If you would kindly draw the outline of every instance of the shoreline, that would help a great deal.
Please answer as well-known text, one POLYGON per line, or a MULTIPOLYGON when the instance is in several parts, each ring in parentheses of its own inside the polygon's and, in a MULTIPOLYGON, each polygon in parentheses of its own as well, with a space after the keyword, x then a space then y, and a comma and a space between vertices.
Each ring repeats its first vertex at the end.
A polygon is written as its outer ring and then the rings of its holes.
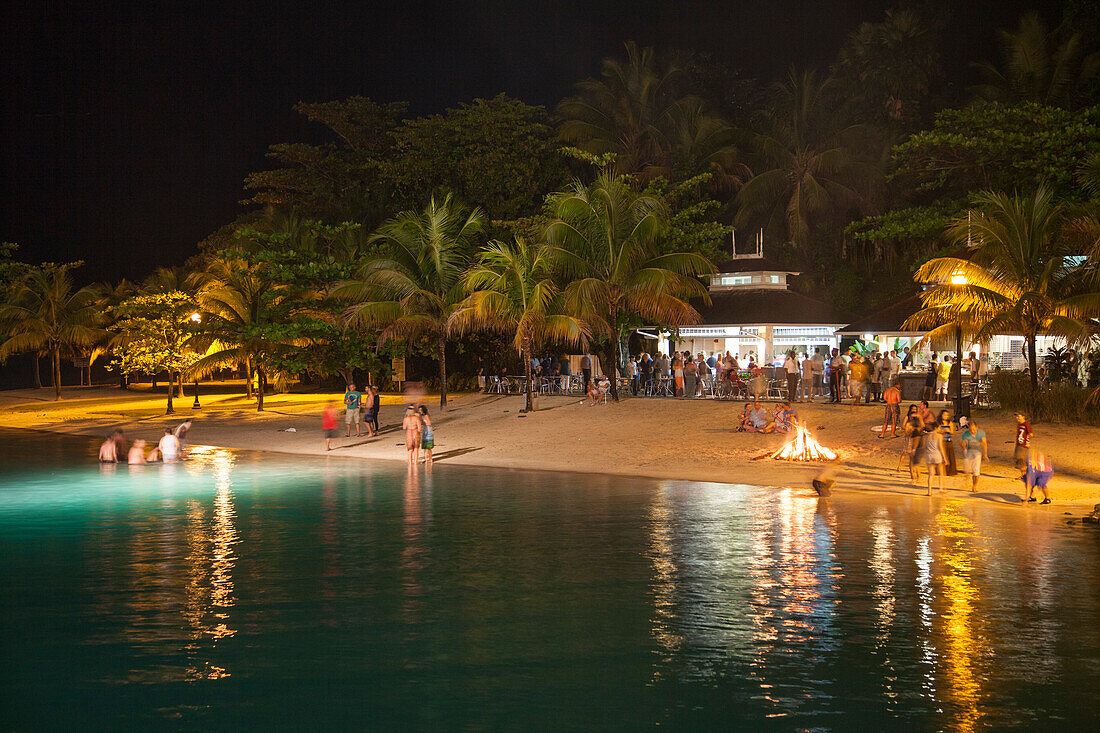
MULTIPOLYGON (((522 396, 455 394, 452 409, 444 414, 432 409, 436 433, 435 460, 445 464, 646 478, 654 480, 697 481, 772 488, 800 486, 810 489, 810 481, 825 464, 754 459, 783 445, 788 435, 732 433, 730 428, 746 403, 688 399, 628 398, 619 403, 589 407, 578 397, 541 397, 541 410, 524 415, 522 396)), ((106 388, 72 388, 61 402, 45 401, 36 389, 0 393, 0 426, 100 437, 117 427, 129 436, 151 438, 164 427, 195 418, 190 443, 239 450, 408 463, 399 422, 404 403, 399 395, 385 395, 379 421, 383 429, 376 438, 340 436, 333 451, 323 451, 319 415, 323 404, 340 403, 342 394, 290 394, 265 397, 266 412, 257 414, 252 403, 237 395, 209 395, 201 412, 184 407, 171 416, 163 415, 164 396, 106 388)), ((1023 508, 1022 486, 1004 459, 1012 453, 1001 438, 1011 435, 1010 417, 985 412, 974 415, 990 436, 990 453, 976 494, 963 487, 963 476, 944 477, 945 490, 927 497, 924 479, 915 487, 906 474, 894 473, 902 439, 880 439, 869 428, 882 420, 881 406, 829 406, 817 402, 795 404, 807 426, 822 443, 840 452, 844 465, 833 491, 871 496, 877 494, 959 500, 979 500, 1023 508)), ((1051 487, 1052 503, 1040 509, 1091 507, 1100 500, 1100 429, 1040 424, 1036 442, 1054 456, 1056 473, 1051 487)))

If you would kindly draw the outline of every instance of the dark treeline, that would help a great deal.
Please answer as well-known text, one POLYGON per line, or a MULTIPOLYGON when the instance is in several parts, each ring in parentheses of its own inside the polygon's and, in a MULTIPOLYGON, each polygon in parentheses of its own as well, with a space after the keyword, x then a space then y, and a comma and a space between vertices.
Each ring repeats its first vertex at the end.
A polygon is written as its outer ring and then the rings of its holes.
POLYGON ((852 311, 865 311, 915 288, 914 273, 958 247, 957 224, 991 195, 1046 195, 1074 223, 1075 235, 1055 233, 1060 256, 1092 254, 1089 230, 1100 193, 1100 13, 1093 3, 1070 2, 1056 25, 1029 14, 999 36, 999 55, 973 60, 970 86, 949 84, 943 64, 958 52, 944 47, 946 18, 921 4, 891 11, 851 32, 827 68, 795 68, 771 84, 753 79, 703 53, 627 45, 551 110, 503 95, 471 101, 428 117, 409 117, 406 104, 358 97, 296 105, 321 138, 272 144, 269 165, 244 180, 244 212, 205 239, 185 266, 159 269, 143 282, 78 287, 78 263, 23 265, 10 245, 4 249, 3 356, 24 353, 49 365, 45 382, 59 383, 61 359, 103 359, 125 374, 168 373, 170 381, 239 366, 256 382, 259 406, 268 381, 385 378, 389 355, 409 354, 438 387, 461 387, 491 357, 516 360, 544 349, 588 344, 618 364, 627 329, 644 323, 675 327, 698 317, 690 303, 706 295, 697 278, 729 255, 732 230, 750 240, 763 229, 766 255, 803 273, 794 286, 852 311))

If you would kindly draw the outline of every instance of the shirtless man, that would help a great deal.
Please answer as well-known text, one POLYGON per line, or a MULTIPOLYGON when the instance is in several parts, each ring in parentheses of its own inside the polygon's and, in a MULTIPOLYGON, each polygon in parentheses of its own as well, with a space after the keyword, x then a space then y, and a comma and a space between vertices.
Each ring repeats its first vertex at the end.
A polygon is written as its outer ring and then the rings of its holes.
POLYGON ((409 465, 414 466, 418 462, 421 439, 421 424, 419 416, 414 406, 408 405, 403 420, 402 425, 406 438, 406 446, 409 465))

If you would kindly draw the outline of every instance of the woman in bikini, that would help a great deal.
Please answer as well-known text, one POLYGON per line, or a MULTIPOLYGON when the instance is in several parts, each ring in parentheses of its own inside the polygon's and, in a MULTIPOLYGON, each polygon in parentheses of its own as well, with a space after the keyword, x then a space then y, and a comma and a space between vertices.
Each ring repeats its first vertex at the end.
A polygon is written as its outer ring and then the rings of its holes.
POLYGON ((421 420, 414 406, 408 405, 402 423, 406 438, 406 446, 409 465, 414 466, 418 459, 421 440, 421 420))
POLYGON ((434 432, 430 415, 426 406, 422 404, 419 408, 419 415, 422 426, 421 431, 421 449, 425 451, 425 458, 424 463, 429 469, 433 464, 434 432))

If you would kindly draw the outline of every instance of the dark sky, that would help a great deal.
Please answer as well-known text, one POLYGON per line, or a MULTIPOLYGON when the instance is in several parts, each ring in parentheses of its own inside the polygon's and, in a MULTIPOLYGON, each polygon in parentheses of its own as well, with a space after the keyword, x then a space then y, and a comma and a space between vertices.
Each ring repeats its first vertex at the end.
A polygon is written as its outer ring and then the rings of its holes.
MULTIPOLYGON (((595 74, 601 57, 617 53, 626 39, 660 47, 696 48, 765 80, 781 76, 790 64, 826 66, 848 33, 864 20, 880 20, 886 3, 881 0, 769 0, 710 2, 615 0, 596 2, 367 2, 319 0, 245 3, 148 2, 134 3, 36 1, 3 3, 1 30, 0 239, 19 242, 23 260, 86 260, 85 278, 142 277, 158 264, 178 264, 195 252, 195 243, 239 213, 244 174, 263 167, 267 145, 315 136, 290 108, 299 100, 318 101, 361 94, 379 101, 409 100, 413 114, 436 112, 461 101, 506 92, 532 103, 553 106, 582 77, 595 74)), ((980 0, 963 3, 942 1, 956 13, 948 73, 964 84, 967 59, 988 57, 996 28, 1012 25, 1028 2, 980 0)))

